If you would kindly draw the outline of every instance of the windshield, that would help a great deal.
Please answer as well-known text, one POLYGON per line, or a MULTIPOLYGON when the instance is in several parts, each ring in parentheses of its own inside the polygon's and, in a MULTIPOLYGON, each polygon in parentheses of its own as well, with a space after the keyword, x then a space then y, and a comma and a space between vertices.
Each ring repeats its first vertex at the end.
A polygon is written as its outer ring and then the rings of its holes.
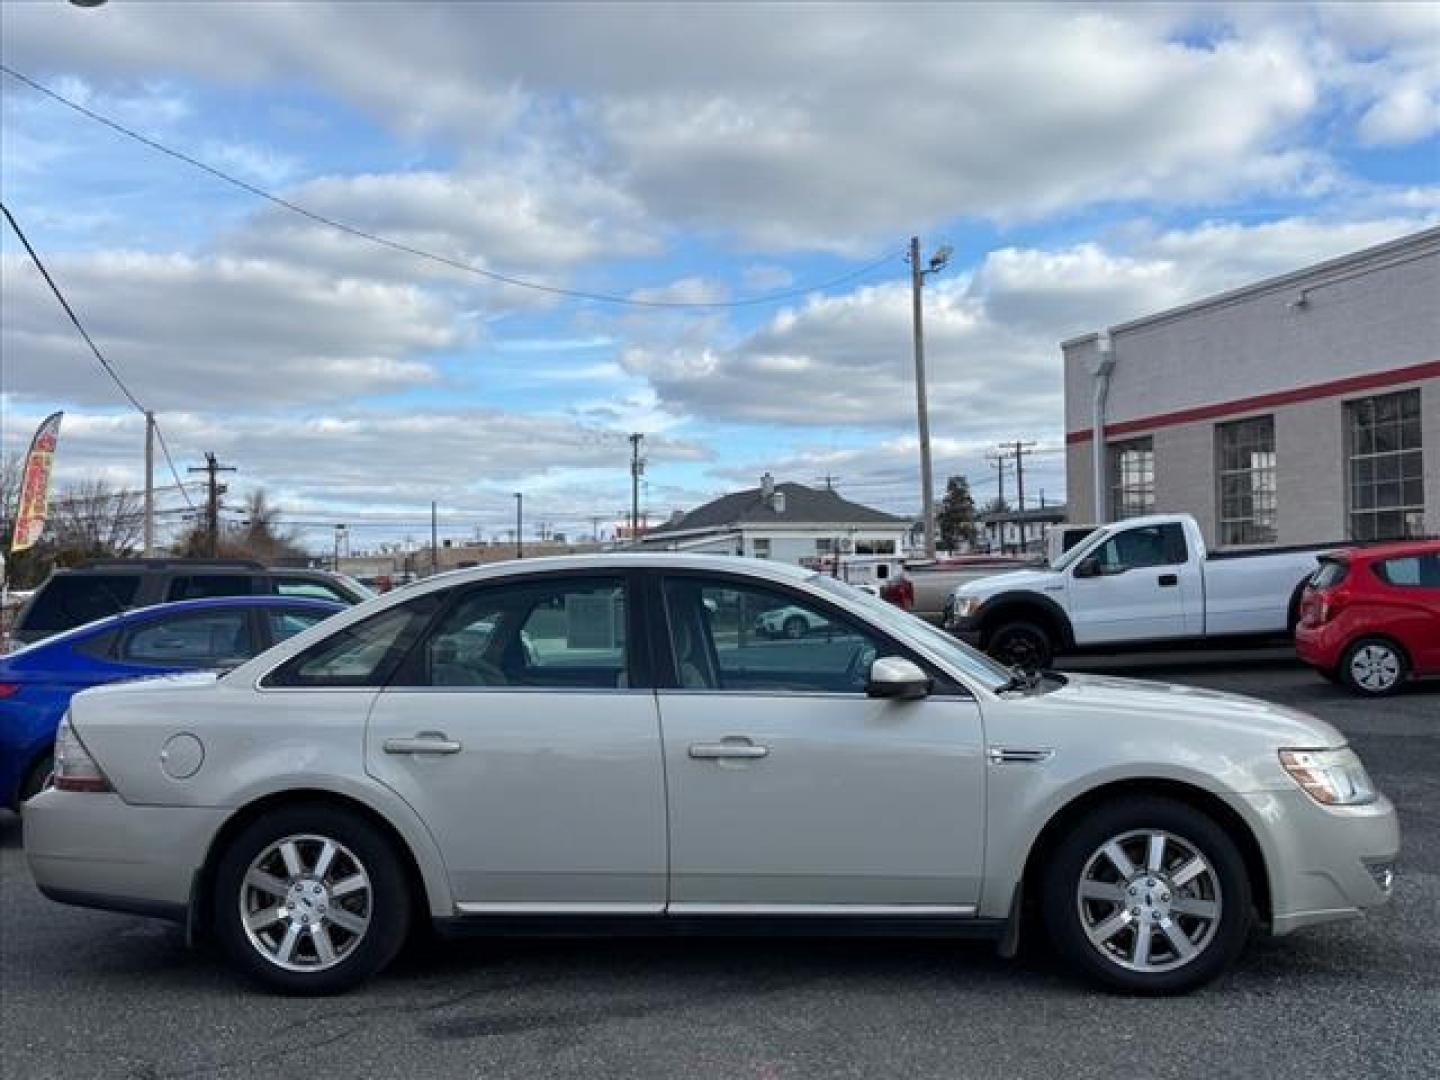
POLYGON ((1109 534, 1110 530, 1106 529, 1096 529, 1095 531, 1058 556, 1050 565, 1050 569, 1061 572, 1077 560, 1083 552, 1093 550, 1099 540, 1109 534))
POLYGON ((880 627, 901 635, 919 639, 941 659, 993 691, 1012 682, 1012 674, 1007 668, 975 649, 965 644, 919 617, 871 594, 831 577, 817 574, 808 579, 809 583, 839 596, 864 610, 872 621, 880 627))

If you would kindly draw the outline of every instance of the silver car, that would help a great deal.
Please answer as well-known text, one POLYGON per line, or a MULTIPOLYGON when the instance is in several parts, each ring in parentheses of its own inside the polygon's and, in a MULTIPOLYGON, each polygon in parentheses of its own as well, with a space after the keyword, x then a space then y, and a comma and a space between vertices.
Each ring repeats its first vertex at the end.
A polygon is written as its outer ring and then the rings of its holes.
POLYGON ((1107 986, 1140 993, 1184 992, 1214 977, 1237 957, 1254 922, 1277 934, 1354 915, 1387 901, 1399 839, 1395 812, 1334 728, 1297 711, 1225 694, 1108 677, 1014 674, 896 607, 826 577, 771 563, 712 557, 621 555, 534 560, 448 574, 349 610, 227 673, 122 684, 77 695, 57 740, 54 783, 24 808, 25 848, 37 885, 54 900, 184 920, 192 936, 213 936, 238 968, 273 988, 300 993, 340 992, 385 967, 418 919, 444 932, 573 930, 601 933, 791 930, 987 936, 1010 955, 1031 912, 1076 969, 1107 986), (778 640, 753 633, 760 612, 797 608, 825 633, 778 640))

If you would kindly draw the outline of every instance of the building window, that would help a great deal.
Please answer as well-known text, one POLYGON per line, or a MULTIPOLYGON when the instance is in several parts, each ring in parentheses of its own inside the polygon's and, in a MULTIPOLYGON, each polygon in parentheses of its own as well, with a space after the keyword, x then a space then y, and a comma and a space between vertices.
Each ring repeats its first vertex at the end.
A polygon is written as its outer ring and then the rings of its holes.
POLYGON ((833 553, 835 549, 833 539, 826 537, 824 538, 816 538, 815 545, 817 555, 828 555, 833 553))
POLYGON ((771 555, 771 542, 769 538, 755 538, 753 541, 753 557, 760 559, 768 559, 771 555))
POLYGON ((1227 545, 1274 543, 1276 539, 1276 453, 1273 415, 1217 425, 1219 520, 1220 544, 1227 545))
POLYGON ((1114 521, 1153 513, 1155 508, 1153 438, 1145 438, 1110 444, 1110 460, 1111 510, 1114 521))
POLYGON ((1423 493, 1420 391, 1416 389, 1349 402, 1346 406, 1349 495, 1349 535, 1352 540, 1362 541, 1419 537, 1423 531, 1424 498, 1423 493))

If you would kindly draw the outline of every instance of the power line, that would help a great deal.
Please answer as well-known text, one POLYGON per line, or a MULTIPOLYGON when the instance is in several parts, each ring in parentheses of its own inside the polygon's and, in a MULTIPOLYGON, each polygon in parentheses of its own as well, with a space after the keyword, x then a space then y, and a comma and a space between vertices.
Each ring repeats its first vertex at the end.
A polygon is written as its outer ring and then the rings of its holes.
POLYGON ((60 104, 132 140, 202 171, 224 182, 316 223, 366 241, 509 286, 582 300, 649 308, 682 309, 722 309, 762 305, 800 297, 850 282, 899 257, 900 252, 890 252, 865 266, 834 279, 774 293, 725 301, 691 301, 648 299, 560 287, 520 278, 428 251, 316 212, 132 129, 63 95, 1 62, 1 71, 60 104))
MULTIPOLYGON (((123 381, 100 350, 80 320, 21 227, 7 206, 0 202, 0 210, 69 319, 91 351, 103 370, 115 384, 129 403, 143 415, 148 415, 148 411, 123 381)), ((157 422, 154 428, 160 439, 165 458, 175 481, 187 503, 193 508, 193 503, 174 464, 157 422)))

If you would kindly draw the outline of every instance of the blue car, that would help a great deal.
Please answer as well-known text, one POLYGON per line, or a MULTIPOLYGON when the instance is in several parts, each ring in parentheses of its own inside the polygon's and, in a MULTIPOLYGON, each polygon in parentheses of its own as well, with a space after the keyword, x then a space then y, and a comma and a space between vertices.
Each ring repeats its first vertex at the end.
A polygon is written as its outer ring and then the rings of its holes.
POLYGON ((335 601, 273 596, 236 596, 176 602, 127 611, 34 643, 0 658, 0 805, 14 808, 39 790, 50 770, 52 749, 58 725, 74 693, 98 685, 127 679, 233 666, 346 608, 335 601))

